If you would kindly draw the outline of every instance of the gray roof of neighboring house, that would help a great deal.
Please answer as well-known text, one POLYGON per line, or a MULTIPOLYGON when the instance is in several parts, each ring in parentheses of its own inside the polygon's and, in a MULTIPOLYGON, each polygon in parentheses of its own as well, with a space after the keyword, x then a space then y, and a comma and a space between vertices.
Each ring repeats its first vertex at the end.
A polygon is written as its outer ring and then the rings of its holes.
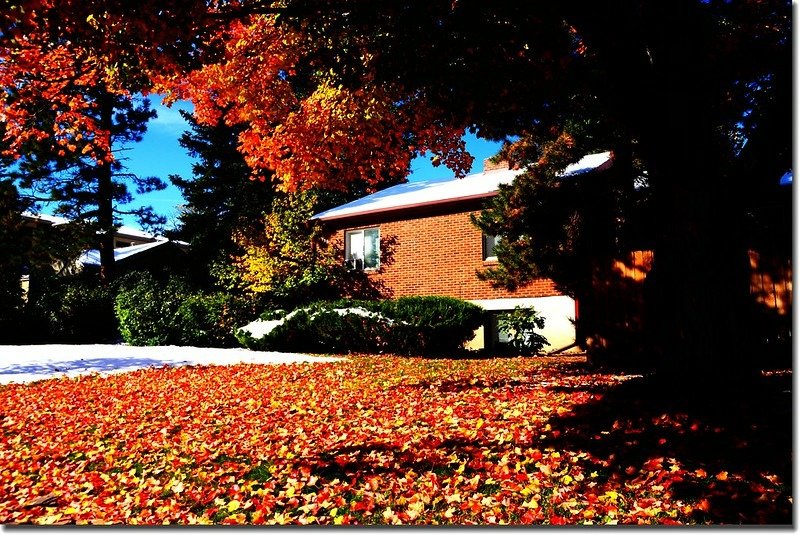
MULTIPOLYGON (((114 249, 114 255, 115 263, 140 253, 168 243, 167 239, 133 246, 118 248, 114 249)), ((100 253, 98 249, 91 249, 83 252, 79 258, 78 262, 85 265, 93 265, 98 266, 101 264, 100 257, 100 253)))
POLYGON ((53 225, 60 225, 65 224, 70 222, 70 220, 66 218, 58 216, 54 216, 45 214, 35 214, 31 212, 26 211, 22 212, 22 216, 28 219, 41 221, 53 225))
MULTIPOLYGON (((123 261, 142 253, 167 244, 172 244, 184 250, 188 244, 184 242, 169 240, 165 238, 161 238, 156 241, 132 246, 116 248, 114 250, 114 256, 115 262, 123 261)), ((84 265, 91 265, 98 266, 101 264, 100 257, 100 253, 98 249, 91 249, 83 252, 77 261, 84 265)))
MULTIPOLYGON (((451 178, 417 181, 396 185, 375 193, 315 215, 311 219, 328 221, 364 215, 487 197, 495 195, 500 184, 510 184, 517 175, 521 174, 523 170, 498 169, 469 175, 461 179, 451 178)), ((585 156, 579 161, 568 166, 561 176, 570 176, 607 168, 611 165, 612 157, 610 151, 585 156)))

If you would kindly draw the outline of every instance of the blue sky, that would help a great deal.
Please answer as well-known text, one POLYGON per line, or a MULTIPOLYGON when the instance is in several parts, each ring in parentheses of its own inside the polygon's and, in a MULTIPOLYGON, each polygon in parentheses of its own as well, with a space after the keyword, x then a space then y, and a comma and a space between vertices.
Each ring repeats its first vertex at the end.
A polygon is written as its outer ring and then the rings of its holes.
MULTIPOLYGON (((180 135, 189 127, 180 115, 179 109, 191 110, 190 103, 177 103, 169 108, 162 105, 158 96, 150 98, 152 106, 158 113, 158 118, 148 123, 148 130, 142 142, 130 145, 121 157, 126 159, 124 163, 129 171, 141 176, 156 176, 167 181, 169 174, 177 174, 187 178, 191 176, 192 160, 178 142, 180 135)), ((178 208, 184 201, 178 189, 170 184, 166 190, 138 196, 130 206, 151 205, 158 213, 167 217, 167 228, 173 227, 177 222, 178 208)), ((479 139, 469 133, 465 138, 468 150, 475 157, 472 172, 480 172, 484 159, 495 154, 501 144, 479 139)), ((410 181, 453 176, 452 172, 444 166, 433 167, 427 157, 419 157, 412 161, 410 181)), ((134 222, 126 219, 123 224, 136 226, 134 222)))

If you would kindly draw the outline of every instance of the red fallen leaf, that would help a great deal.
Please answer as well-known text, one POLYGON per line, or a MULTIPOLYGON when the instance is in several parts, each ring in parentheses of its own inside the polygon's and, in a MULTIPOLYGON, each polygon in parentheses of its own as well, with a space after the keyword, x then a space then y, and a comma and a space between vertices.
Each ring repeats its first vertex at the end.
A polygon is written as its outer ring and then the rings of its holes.
POLYGON ((354 512, 367 511, 371 511, 374 507, 374 500, 370 497, 366 497, 360 501, 355 503, 351 508, 354 512))
MULTIPOLYGON (((574 408, 590 399, 582 393, 566 395, 532 382, 504 390, 501 396, 486 395, 484 391, 439 389, 438 384, 465 383, 477 378, 479 385, 501 384, 501 377, 536 377, 535 365, 525 360, 423 362, 405 358, 349 356, 351 360, 333 365, 243 366, 142 371, 111 378, 90 378, 0 389, 0 405, 19 407, 14 419, 0 419, 0 449, 14 472, 0 473, 0 494, 38 495, 43 487, 73 489, 62 500, 80 512, 69 516, 72 521, 99 519, 107 522, 148 524, 241 521, 242 513, 253 523, 331 524, 353 522, 547 523, 552 513, 556 522, 578 523, 603 516, 603 510, 621 524, 667 521, 658 511, 677 511, 682 521, 701 509, 674 502, 670 484, 697 475, 679 468, 684 459, 650 459, 636 466, 635 480, 623 474, 612 453, 599 458, 575 445, 545 446, 536 437, 554 430, 572 432, 566 421, 556 424, 540 406, 574 408), (365 515, 369 511, 414 511, 414 515, 365 515), (479 439, 473 441, 476 418, 483 419, 479 439), (458 496, 444 512, 442 496, 458 496), (140 406, 143 416, 134 416, 125 407, 140 406), (522 505, 549 501, 551 506, 531 508, 522 505), (173 436, 159 431, 177 427, 182 430, 173 436), (430 442, 430 438, 453 438, 442 443, 430 442), (612 500, 598 500, 612 492, 618 495, 612 500), (186 488, 175 494, 176 482, 186 488), (233 499, 242 507, 230 509, 233 499)), ((0 503, 0 523, 52 521, 41 509, 22 511, 18 502, 0 503)), ((605 376, 563 376, 548 374, 550 385, 601 386, 615 384, 605 376)), ((785 495, 759 476, 764 489, 763 511, 785 495)))
POLYGON ((551 515, 549 519, 550 524, 555 525, 564 525, 568 523, 568 519, 562 516, 558 515, 551 515))
POLYGON ((539 513, 529 510, 520 516, 520 521, 524 524, 531 524, 539 520, 539 513))
POLYGON ((728 472, 726 471, 721 471, 716 475, 716 479, 720 481, 726 481, 728 478, 728 472))
POLYGON ((708 500, 704 498, 704 499, 700 500, 698 503, 694 508, 703 512, 709 512, 710 508, 710 504, 708 500))

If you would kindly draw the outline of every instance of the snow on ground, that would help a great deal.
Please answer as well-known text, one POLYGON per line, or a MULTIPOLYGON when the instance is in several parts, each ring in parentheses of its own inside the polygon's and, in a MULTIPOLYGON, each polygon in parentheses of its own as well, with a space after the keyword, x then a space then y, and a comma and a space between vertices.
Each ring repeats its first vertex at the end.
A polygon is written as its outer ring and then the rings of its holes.
POLYGON ((26 345, 22 346, 0 345, 0 384, 21 383, 63 376, 71 377, 94 373, 106 374, 127 372, 142 368, 152 367, 194 365, 230 365, 239 363, 272 364, 304 362, 328 362, 342 359, 337 358, 288 353, 253 351, 241 348, 227 349, 169 346, 138 347, 123 345, 26 345))

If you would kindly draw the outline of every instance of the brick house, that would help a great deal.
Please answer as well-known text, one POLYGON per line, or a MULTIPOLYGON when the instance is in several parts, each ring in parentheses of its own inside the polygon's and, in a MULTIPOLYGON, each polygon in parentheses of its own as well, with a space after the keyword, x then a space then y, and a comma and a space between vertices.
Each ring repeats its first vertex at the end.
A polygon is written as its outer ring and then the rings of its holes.
MULTIPOLYGON (((499 341, 504 341, 505 335, 497 329, 497 314, 520 306, 532 306, 545 317, 546 325, 543 333, 551 343, 546 352, 574 346, 576 340, 574 322, 577 310, 574 299, 560 293, 550 279, 541 278, 513 292, 492 287, 489 282, 479 280, 476 273, 498 262, 492 253, 496 238, 484 235, 470 220, 470 215, 479 213, 487 199, 497 194, 499 184, 509 184, 521 170, 508 169, 507 165, 491 165, 487 160, 483 171, 463 178, 411 182, 394 186, 357 200, 315 215, 312 219, 320 221, 330 230, 332 240, 344 253, 344 260, 351 269, 362 270, 385 290, 386 297, 441 295, 464 299, 477 304, 490 312, 485 326, 477 332, 470 348, 492 347, 499 341)), ((612 156, 607 152, 585 157, 565 170, 564 177, 610 168, 612 156)))

